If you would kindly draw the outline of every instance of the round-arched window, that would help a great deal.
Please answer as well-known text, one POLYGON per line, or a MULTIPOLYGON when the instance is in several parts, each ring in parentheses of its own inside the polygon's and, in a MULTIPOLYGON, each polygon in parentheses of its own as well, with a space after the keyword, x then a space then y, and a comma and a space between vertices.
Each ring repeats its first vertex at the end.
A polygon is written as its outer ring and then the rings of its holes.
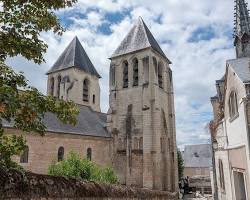
POLYGON ((89 148, 87 150, 87 159, 91 161, 92 159, 92 150, 93 149, 89 148))
POLYGON ((59 147, 58 152, 58 162, 62 161, 64 158, 64 149, 61 145, 61 147, 59 147))

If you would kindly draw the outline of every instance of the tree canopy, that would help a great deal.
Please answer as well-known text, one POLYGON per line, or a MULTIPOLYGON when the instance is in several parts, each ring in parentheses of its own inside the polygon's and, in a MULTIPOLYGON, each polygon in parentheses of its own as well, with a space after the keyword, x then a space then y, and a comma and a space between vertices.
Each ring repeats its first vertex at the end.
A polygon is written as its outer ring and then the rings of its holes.
POLYGON ((43 122, 43 118, 46 112, 53 112, 63 123, 76 124, 76 116, 79 111, 73 102, 66 102, 55 98, 51 96, 46 96, 41 93, 35 88, 28 85, 28 81, 22 73, 16 73, 12 68, 6 64, 7 57, 21 56, 38 64, 44 63, 44 54, 49 46, 39 37, 41 32, 53 31, 56 34, 61 35, 64 30, 58 18, 55 13, 56 10, 72 6, 77 0, 10 0, 0 1, 1 10, 0 8, 0 166, 9 168, 18 166, 10 159, 14 155, 19 155, 25 146, 25 139, 20 135, 8 135, 4 134, 3 122, 13 123, 13 127, 21 130, 25 132, 36 132, 43 135, 46 129, 43 122))
POLYGON ((180 180, 183 176, 184 170, 184 162, 181 151, 178 149, 177 153, 178 161, 178 174, 180 180))

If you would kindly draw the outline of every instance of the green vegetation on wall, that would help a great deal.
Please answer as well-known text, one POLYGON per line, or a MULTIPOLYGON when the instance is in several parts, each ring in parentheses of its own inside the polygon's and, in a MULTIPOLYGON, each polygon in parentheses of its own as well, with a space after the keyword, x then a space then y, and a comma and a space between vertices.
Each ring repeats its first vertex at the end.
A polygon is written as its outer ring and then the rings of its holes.
POLYGON ((107 167, 103 169, 90 160, 81 158, 79 154, 72 152, 71 151, 66 160, 58 162, 53 161, 51 165, 49 166, 48 175, 61 176, 73 178, 85 180, 89 181, 93 181, 101 183, 107 183, 114 184, 118 183, 118 179, 116 175, 111 167, 107 167))

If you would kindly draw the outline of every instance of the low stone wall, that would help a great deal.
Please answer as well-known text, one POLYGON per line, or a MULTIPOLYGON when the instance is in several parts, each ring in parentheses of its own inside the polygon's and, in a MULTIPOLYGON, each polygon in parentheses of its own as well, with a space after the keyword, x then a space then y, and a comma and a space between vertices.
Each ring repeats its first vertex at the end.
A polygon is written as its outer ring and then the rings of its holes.
POLYGON ((98 200, 114 200, 112 199, 121 200, 125 199, 128 200, 146 199, 161 200, 173 200, 177 199, 177 194, 160 191, 154 191, 146 189, 142 189, 120 186, 103 184, 99 184, 92 182, 85 182, 73 179, 69 179, 62 177, 57 177, 45 175, 41 175, 28 172, 21 172, 14 170, 5 171, 0 169, 0 199, 4 199, 19 200, 23 199, 42 200, 62 199, 67 200, 98 200))
POLYGON ((195 177, 191 177, 189 181, 189 188, 190 186, 195 193, 195 191, 199 191, 203 194, 212 194, 212 189, 211 180, 210 176, 197 176, 195 177))

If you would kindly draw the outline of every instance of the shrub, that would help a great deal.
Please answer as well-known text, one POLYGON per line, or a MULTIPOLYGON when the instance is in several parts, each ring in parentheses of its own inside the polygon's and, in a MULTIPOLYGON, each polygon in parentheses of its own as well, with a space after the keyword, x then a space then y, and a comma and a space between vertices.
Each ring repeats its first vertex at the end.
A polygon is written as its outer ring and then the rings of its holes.
POLYGON ((101 168, 93 162, 87 159, 82 159, 79 154, 72 152, 71 151, 68 157, 68 158, 64 160, 59 162, 53 161, 49 167, 48 172, 49 175, 61 176, 73 178, 80 179, 88 181, 93 181, 101 183, 107 183, 114 184, 118 183, 118 179, 116 175, 111 167, 107 167, 103 169, 101 168))
POLYGON ((178 163, 178 172, 179 180, 183 177, 184 169, 184 161, 180 150, 178 149, 177 153, 178 163))

